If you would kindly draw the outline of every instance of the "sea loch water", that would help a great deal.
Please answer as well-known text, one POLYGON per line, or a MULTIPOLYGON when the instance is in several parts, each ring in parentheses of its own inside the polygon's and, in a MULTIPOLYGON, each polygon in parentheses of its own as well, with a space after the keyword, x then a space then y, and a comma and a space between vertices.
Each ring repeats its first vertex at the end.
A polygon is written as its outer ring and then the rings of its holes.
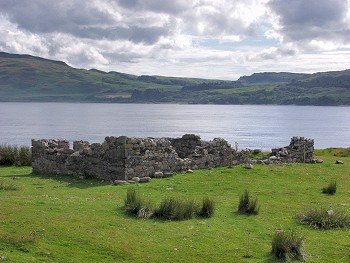
POLYGON ((76 103, 0 103, 0 144, 31 145, 31 138, 79 140, 87 140, 91 142, 102 142, 106 136, 165 137, 179 137, 187 133, 199 134, 203 140, 210 140, 216 137, 221 137, 229 141, 234 146, 236 142, 239 148, 259 148, 265 150, 288 145, 291 137, 296 136, 302 136, 315 139, 315 148, 340 147, 350 147, 350 107, 287 106, 253 105, 185 105, 163 104, 110 104, 76 103))

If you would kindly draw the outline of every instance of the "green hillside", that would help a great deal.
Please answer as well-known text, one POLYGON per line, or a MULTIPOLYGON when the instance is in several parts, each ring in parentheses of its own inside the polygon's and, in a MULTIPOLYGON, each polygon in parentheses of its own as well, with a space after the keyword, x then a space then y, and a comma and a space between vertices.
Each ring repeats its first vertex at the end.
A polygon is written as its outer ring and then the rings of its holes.
POLYGON ((139 76, 115 72, 105 72, 95 69, 88 70, 74 68, 60 61, 55 61, 28 55, 19 55, 0 52, 0 101, 41 101, 50 102, 54 101, 63 102, 116 102, 139 103, 179 103, 202 104, 279 104, 316 105, 350 105, 350 70, 309 74, 281 72, 273 72, 255 73, 250 76, 243 76, 236 81, 213 80, 194 78, 183 78, 145 75, 139 76))
POLYGON ((134 91, 143 91, 149 89, 179 91, 183 85, 207 82, 212 82, 212 80, 172 78, 149 76, 138 76, 114 72, 105 72, 94 69, 89 70, 73 68, 63 62, 50 60, 27 55, 17 55, 0 52, 0 100, 5 101, 111 101, 116 100, 127 101, 131 96, 134 91))

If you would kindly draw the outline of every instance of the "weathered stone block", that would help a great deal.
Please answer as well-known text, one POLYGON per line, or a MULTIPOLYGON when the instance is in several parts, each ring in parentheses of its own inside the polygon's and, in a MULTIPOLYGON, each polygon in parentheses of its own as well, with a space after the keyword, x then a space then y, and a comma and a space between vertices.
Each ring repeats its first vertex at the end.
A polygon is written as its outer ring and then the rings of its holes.
POLYGON ((155 178, 162 178, 164 176, 163 172, 159 171, 160 172, 155 172, 153 176, 155 178))
POLYGON ((141 179, 140 177, 139 183, 146 183, 150 181, 151 179, 151 177, 142 177, 141 179))

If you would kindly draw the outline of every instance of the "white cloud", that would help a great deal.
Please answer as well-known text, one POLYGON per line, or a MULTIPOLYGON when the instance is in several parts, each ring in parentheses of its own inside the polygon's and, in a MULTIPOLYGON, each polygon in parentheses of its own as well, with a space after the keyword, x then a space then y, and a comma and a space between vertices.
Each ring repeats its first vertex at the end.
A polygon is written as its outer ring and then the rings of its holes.
POLYGON ((11 53, 21 53, 25 54, 28 53, 32 54, 33 53, 39 56, 44 56, 44 57, 48 56, 49 51, 48 44, 45 39, 34 33, 31 33, 20 30, 14 25, 5 20, 0 23, 0 33, 1 37, 0 42, 0 49, 11 53))

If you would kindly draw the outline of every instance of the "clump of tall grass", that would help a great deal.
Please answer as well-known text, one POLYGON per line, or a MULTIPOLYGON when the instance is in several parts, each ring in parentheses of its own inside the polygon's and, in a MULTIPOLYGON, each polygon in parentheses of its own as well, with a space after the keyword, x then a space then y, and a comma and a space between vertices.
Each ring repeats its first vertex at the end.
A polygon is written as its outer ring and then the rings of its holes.
POLYGON ((152 216, 153 214, 153 210, 151 206, 144 200, 141 198, 134 188, 129 188, 127 192, 127 195, 124 201, 124 207, 126 212, 131 215, 135 216, 139 218, 147 218, 152 216))
POLYGON ((21 147, 4 144, 3 144, 1 145, 0 146, 0 165, 7 165, 26 166, 30 166, 31 164, 31 151, 30 147, 26 146, 19 146, 21 147))
POLYGON ((128 188, 127 195, 124 201, 124 208, 126 212, 130 215, 140 218, 148 218, 152 217, 163 220, 187 220, 192 218, 197 217, 209 218, 213 216, 215 209, 214 201, 209 198, 204 198, 201 206, 196 202, 194 200, 175 197, 168 197, 162 200, 159 206, 155 210, 153 205, 143 200, 134 188, 128 188))
POLYGON ((329 210, 322 208, 320 209, 312 209, 302 214, 296 216, 297 221, 301 224, 310 226, 316 229, 326 230, 331 229, 350 228, 350 216, 343 211, 339 211, 329 210))
POLYGON ((202 206, 198 214, 199 217, 208 218, 212 217, 215 211, 215 204, 213 200, 207 197, 205 198, 204 198, 202 202, 202 206))
POLYGON ((272 250, 271 252, 277 259, 285 261, 288 260, 288 261, 293 260, 304 260, 305 256, 303 252, 303 243, 304 238, 299 235, 295 232, 286 232, 282 231, 284 232, 279 232, 275 233, 272 239, 272 250))
POLYGON ((252 215, 256 215, 259 213, 259 209, 258 202, 257 198, 252 198, 248 190, 244 190, 246 191, 241 195, 239 199, 238 212, 244 214, 252 215))
POLYGON ((161 201, 160 205, 159 206, 155 211, 154 216, 159 219, 168 220, 185 220, 193 218, 194 216, 198 214, 199 209, 199 205, 195 202, 193 200, 187 199, 181 199, 173 197, 168 197, 161 201))
POLYGON ((0 183, 0 190, 6 190, 4 191, 11 190, 18 190, 18 187, 15 185, 11 183, 10 184, 5 182, 6 181, 1 180, 0 183))
POLYGON ((330 195, 334 195, 335 194, 337 189, 337 185, 335 181, 330 183, 328 183, 330 184, 322 189, 322 193, 330 195))

